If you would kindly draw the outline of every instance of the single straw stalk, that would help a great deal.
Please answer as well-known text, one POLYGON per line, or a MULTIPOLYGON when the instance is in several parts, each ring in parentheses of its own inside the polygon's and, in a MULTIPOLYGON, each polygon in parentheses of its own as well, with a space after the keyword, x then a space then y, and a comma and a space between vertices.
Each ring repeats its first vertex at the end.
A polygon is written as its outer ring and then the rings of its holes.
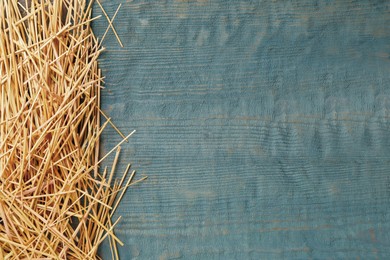
MULTIPOLYGON (((103 78, 97 64, 97 60, 103 49, 91 29, 90 23, 99 17, 91 17, 92 1, 82 0, 18 0, 1 0, 0 5, 0 259, 98 259, 97 248, 109 236, 113 256, 118 259, 117 244, 124 245, 113 231, 120 217, 114 223, 111 219, 126 189, 140 180, 132 182, 133 172, 125 184, 125 178, 130 167, 127 168, 123 178, 111 185, 119 157, 120 147, 135 131, 125 136, 112 123, 109 117, 100 110, 100 92, 102 88, 103 78), (99 138, 103 130, 109 123, 122 136, 123 140, 105 155, 99 158, 99 138), (105 170, 101 175, 98 165, 116 150, 112 170, 105 170), (101 127, 100 120, 101 114, 107 120, 101 127)), ((120 43, 120 39, 112 24, 120 6, 110 21, 100 2, 97 2, 120 43)))

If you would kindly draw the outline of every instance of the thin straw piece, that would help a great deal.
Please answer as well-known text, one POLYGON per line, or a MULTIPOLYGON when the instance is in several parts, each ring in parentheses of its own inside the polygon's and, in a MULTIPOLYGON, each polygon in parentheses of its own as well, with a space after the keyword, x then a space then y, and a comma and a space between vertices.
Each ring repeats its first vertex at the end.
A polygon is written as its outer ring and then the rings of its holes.
MULTIPOLYGON (((99 0, 96 0, 96 2, 97 2, 99 6, 106 18, 109 24, 109 26, 113 31, 119 43, 122 48, 124 47, 120 39, 120 38, 117 33, 116 30, 113 25, 111 20, 110 20, 108 15, 107 14, 105 10, 101 4, 99 0)), ((118 11, 120 7, 119 5, 118 9, 118 11)))

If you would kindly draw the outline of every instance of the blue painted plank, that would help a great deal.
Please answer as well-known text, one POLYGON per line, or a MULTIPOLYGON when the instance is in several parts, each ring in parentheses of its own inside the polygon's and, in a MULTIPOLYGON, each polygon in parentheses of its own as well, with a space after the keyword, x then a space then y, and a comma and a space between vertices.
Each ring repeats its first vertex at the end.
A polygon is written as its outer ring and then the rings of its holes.
MULTIPOLYGON (((119 128, 126 132, 136 129, 138 133, 123 148, 120 172, 129 161, 139 173, 150 176, 146 182, 129 190, 117 214, 123 217, 116 232, 127 246, 120 248, 122 259, 339 259, 382 259, 390 257, 390 119, 390 4, 386 1, 222 1, 114 1, 101 1, 111 17, 119 3, 123 3, 114 24, 126 48, 121 49, 111 31, 103 44, 108 50, 101 56, 100 65, 106 78, 106 87, 102 99, 102 106, 119 128)), ((114 130, 108 129, 102 139, 103 150, 107 151, 121 140, 114 130)), ((102 37, 108 22, 101 18, 94 23, 95 34, 102 37)), ((111 259, 106 247, 101 253, 104 258, 111 259)), ((101 14, 97 7, 94 14, 101 14)))

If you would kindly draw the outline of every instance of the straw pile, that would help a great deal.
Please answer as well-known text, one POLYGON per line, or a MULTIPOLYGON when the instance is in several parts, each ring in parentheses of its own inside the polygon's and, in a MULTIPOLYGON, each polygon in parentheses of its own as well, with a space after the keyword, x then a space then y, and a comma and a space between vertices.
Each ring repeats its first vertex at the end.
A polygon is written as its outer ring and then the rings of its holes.
POLYGON ((118 158, 121 143, 110 152, 116 152, 112 169, 100 171, 98 166, 109 154, 99 160, 99 137, 109 120, 100 126, 100 92, 103 78, 97 64, 97 59, 102 50, 90 27, 92 1, 80 0, 34 0, 28 1, 0 0, 0 7, 0 259, 96 259, 98 246, 109 236, 113 255, 118 258, 116 243, 122 244, 112 231, 118 220, 110 221, 125 190, 131 183, 134 173, 126 177, 129 166, 121 180, 111 183, 118 158))

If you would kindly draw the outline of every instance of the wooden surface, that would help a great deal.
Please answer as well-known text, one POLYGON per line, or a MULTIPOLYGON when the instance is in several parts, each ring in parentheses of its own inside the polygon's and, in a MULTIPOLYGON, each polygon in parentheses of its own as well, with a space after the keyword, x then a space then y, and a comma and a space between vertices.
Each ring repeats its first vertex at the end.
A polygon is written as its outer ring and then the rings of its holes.
MULTIPOLYGON (((125 47, 120 48, 111 30, 104 43, 107 50, 100 59, 100 65, 107 80, 102 100, 103 108, 123 132, 138 131, 124 147, 121 159, 122 171, 127 162, 132 162, 138 173, 148 175, 148 181, 129 190, 117 214, 124 216, 116 232, 126 245, 119 250, 124 259, 390 259, 390 126, 389 122, 390 100, 390 6, 388 1, 219 1, 131 1, 101 1, 111 17, 119 4, 123 4, 114 23, 125 47)), ((122 139, 110 128, 101 141, 106 152, 122 139)), ((95 33, 101 37, 107 26, 105 18, 94 22, 95 33)), ((105 248, 101 254, 108 260, 112 257, 105 248)), ((102 14, 96 5, 95 15, 102 14)))

